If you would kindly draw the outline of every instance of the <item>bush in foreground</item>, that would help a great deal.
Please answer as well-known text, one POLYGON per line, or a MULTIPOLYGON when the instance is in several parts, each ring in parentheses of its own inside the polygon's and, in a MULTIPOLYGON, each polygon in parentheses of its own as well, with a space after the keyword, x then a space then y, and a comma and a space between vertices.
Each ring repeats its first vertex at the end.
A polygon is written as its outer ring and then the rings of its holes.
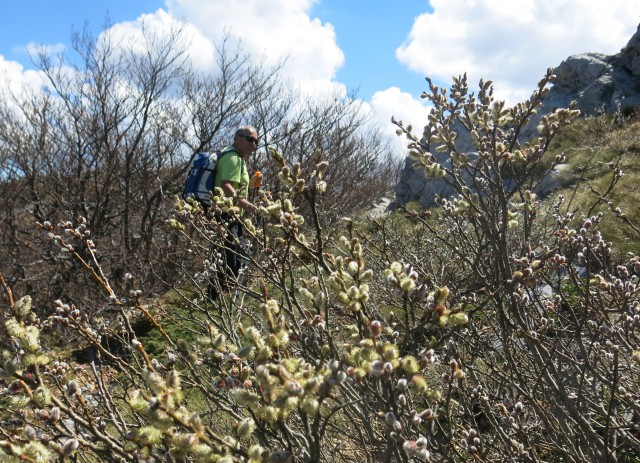
MULTIPOLYGON (((184 267, 183 280, 175 285, 171 305, 145 304, 131 274, 129 295, 116 294, 105 277, 83 223, 42 224, 44 230, 94 278, 104 294, 91 308, 56 300, 49 319, 41 322, 31 313, 28 295, 14 302, 8 287, 9 308, 4 313, 3 417, 0 450, 7 461, 43 461, 69 458, 105 461, 309 462, 328 461, 556 461, 560 462, 633 461, 640 452, 638 301, 639 257, 616 263, 598 229, 601 216, 585 217, 563 209, 562 197, 545 209, 534 194, 540 165, 554 136, 577 114, 564 108, 540 118, 537 137, 525 143, 520 137, 552 78, 549 73, 529 100, 510 109, 492 98, 491 84, 481 82, 478 95, 469 92, 465 77, 457 78, 449 91, 431 85, 426 96, 435 106, 421 136, 398 123, 399 131, 410 139, 411 157, 431 176, 446 179, 457 195, 441 200, 438 211, 406 211, 406 218, 393 217, 359 225, 346 218, 343 235, 335 239, 322 229, 317 200, 326 187, 322 176, 327 166, 319 153, 311 172, 289 164, 273 149, 283 187, 277 198, 262 192, 259 226, 247 221, 248 267, 226 296, 215 302, 206 298, 226 224, 204 216, 198 206, 178 201, 175 216, 168 223, 189 247, 178 264, 184 267), (64 363, 40 343, 40 332, 51 329, 81 339, 93 349, 87 365, 64 363), (150 356, 132 323, 141 314, 164 340, 165 350, 150 356), (470 131, 478 157, 456 151, 456 124, 470 131), (429 150, 435 147, 451 161, 450 167, 437 161, 429 150), (309 215, 302 217, 294 205, 304 200, 309 215)), ((218 198, 218 209, 237 214, 230 203, 218 198)), ((560 158, 547 164, 551 170, 560 158)))

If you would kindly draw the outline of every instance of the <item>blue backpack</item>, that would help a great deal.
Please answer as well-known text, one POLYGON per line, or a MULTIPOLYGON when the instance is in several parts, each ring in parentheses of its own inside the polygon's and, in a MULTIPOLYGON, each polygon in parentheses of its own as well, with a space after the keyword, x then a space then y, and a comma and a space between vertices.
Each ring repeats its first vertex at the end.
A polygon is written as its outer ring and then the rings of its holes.
POLYGON ((235 152, 234 148, 229 148, 215 153, 201 152, 196 155, 193 160, 186 179, 183 192, 183 198, 190 198, 195 199, 207 205, 211 205, 210 193, 213 189, 215 180, 217 162, 221 157, 230 152, 235 152))

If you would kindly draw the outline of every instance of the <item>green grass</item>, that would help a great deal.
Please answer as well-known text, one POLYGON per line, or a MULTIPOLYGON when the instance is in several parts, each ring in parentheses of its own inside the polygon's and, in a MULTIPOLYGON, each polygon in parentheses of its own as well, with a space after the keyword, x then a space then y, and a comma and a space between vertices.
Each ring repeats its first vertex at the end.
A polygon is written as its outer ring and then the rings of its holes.
POLYGON ((637 227, 640 223, 640 191, 637 187, 640 177, 640 119, 617 122, 610 116, 578 120, 560 135, 546 156, 552 158, 557 154, 565 154, 567 167, 560 176, 567 185, 553 194, 552 199, 561 193, 567 200, 565 207, 567 211, 575 211, 577 220, 602 212, 606 214, 601 229, 605 239, 612 242, 620 257, 628 253, 640 253, 639 234, 633 228, 615 215, 607 204, 600 199, 596 191, 611 201, 611 207, 620 209, 631 223, 637 227), (624 173, 613 189, 609 189, 614 177, 613 166, 620 168, 624 173))

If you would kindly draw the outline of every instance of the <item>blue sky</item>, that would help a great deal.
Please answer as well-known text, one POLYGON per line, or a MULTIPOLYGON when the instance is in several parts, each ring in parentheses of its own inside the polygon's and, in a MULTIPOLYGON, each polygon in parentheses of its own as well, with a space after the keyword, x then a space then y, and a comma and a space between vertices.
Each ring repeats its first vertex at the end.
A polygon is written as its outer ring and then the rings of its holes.
POLYGON ((71 31, 81 29, 87 22, 92 32, 100 32, 107 16, 122 35, 133 34, 143 20, 160 28, 185 19, 196 38, 191 55, 201 58, 200 66, 206 67, 213 48, 226 29, 241 40, 244 50, 257 57, 264 56, 273 61, 287 57, 284 74, 307 90, 319 92, 337 88, 347 91, 358 89, 357 94, 388 127, 391 114, 417 126, 425 120, 427 109, 418 96, 426 88, 425 75, 441 85, 449 85, 452 76, 467 72, 473 86, 482 78, 494 80, 497 97, 515 103, 527 97, 548 67, 555 66, 570 55, 588 52, 616 54, 632 36, 640 22, 640 1, 615 0, 374 0, 26 0, 4 2, 0 16, 0 73, 5 72, 13 81, 34 77, 27 50, 30 44, 43 44, 68 49, 71 31))
MULTIPOLYGON (((357 90, 359 96, 368 100, 381 87, 401 86, 419 95, 424 87, 424 76, 406 70, 395 60, 395 50, 404 40, 416 16, 430 10, 425 0, 406 0, 400 9, 393 1, 350 0, 322 0, 312 5, 309 14, 331 24, 336 30, 337 44, 344 52, 347 59, 337 71, 336 80, 345 83, 350 90, 357 90)), ((27 44, 64 44, 68 46, 72 31, 78 31, 87 25, 95 34, 101 31, 107 18, 114 24, 124 21, 131 21, 146 13, 152 13, 161 8, 166 9, 166 2, 162 0, 28 0, 21 2, 7 2, 2 8, 0 18, 0 54, 8 60, 15 60, 27 67, 32 67, 27 52, 27 44)))
POLYGON ((398 86, 419 96, 425 86, 424 76, 416 72, 408 72, 395 58, 395 49, 403 43, 416 17, 420 14, 430 10, 425 0, 403 0, 400 8, 397 1, 346 0, 321 1, 313 7, 312 13, 333 25, 336 30, 338 46, 345 52, 345 64, 337 71, 336 80, 346 82, 350 88, 358 88, 361 96, 368 100, 378 89, 398 86))
POLYGON ((87 21, 93 31, 99 31, 107 16, 111 17, 111 22, 117 22, 136 19, 140 14, 152 12, 164 6, 164 1, 159 0, 26 0, 4 2, 0 10, 0 53, 7 59, 22 61, 26 58, 26 45, 32 42, 46 44, 67 43, 73 29, 81 29, 87 21))

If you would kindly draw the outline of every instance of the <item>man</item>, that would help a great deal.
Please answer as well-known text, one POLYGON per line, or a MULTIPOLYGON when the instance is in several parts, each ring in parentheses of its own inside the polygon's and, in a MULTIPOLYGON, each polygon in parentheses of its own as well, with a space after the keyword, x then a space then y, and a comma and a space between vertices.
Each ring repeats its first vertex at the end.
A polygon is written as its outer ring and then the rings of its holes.
MULTIPOLYGON (((247 168, 246 162, 250 155, 256 150, 258 142, 257 130, 252 125, 242 125, 236 131, 232 145, 222 151, 230 151, 219 158, 217 162, 214 187, 220 187, 226 197, 234 198, 234 202, 242 209, 241 214, 257 212, 257 207, 248 200, 248 188, 250 180, 247 168)), ((242 235, 242 226, 239 221, 223 214, 222 218, 228 225, 229 233, 225 240, 223 258, 223 269, 218 269, 217 274, 219 287, 223 290, 227 289, 227 278, 231 276, 237 279, 243 260, 242 250, 239 243, 239 239, 242 235)), ((210 296, 214 299, 218 299, 218 289, 214 282, 210 288, 210 296)))
POLYGON ((249 156, 256 150, 258 141, 257 132, 255 128, 249 125, 245 125, 238 128, 235 134, 232 146, 222 151, 233 150, 228 154, 221 157, 217 164, 214 187, 220 187, 223 191, 226 197, 236 197, 236 204, 242 208, 246 212, 253 213, 257 210, 256 206, 247 200, 247 196, 249 181, 249 177, 246 162, 249 156))

